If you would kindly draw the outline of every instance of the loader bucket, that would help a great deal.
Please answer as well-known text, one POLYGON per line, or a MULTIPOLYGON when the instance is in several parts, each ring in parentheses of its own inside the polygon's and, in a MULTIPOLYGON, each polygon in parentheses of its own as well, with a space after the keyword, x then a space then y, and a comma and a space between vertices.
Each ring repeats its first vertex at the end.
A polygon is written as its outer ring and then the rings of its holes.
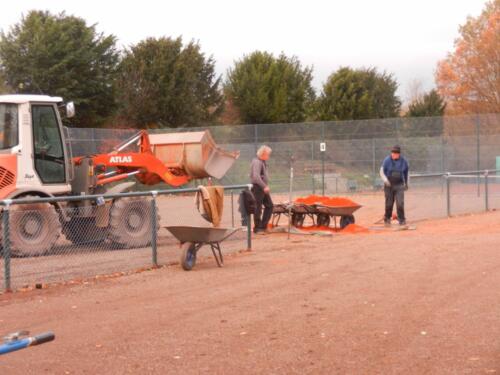
POLYGON ((215 143, 209 131, 205 130, 200 132, 169 133, 159 134, 149 134, 149 138, 153 154, 169 168, 179 168, 185 171, 186 174, 192 178, 200 178, 213 177, 219 179, 223 177, 239 156, 239 152, 227 152, 219 148, 215 143))

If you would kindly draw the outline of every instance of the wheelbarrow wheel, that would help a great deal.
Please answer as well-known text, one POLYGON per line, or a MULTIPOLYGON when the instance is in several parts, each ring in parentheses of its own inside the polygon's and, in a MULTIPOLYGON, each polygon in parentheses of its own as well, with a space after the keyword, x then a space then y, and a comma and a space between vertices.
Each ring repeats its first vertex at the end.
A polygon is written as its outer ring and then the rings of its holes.
POLYGON ((296 227, 302 227, 305 219, 305 214, 301 213, 293 213, 292 216, 292 225, 296 227))
POLYGON ((317 216, 317 226, 320 227, 328 227, 330 224, 330 217, 328 214, 324 213, 319 213, 317 216))
POLYGON ((184 270, 188 271, 192 269, 195 265, 196 263, 196 248, 195 243, 189 242, 187 242, 182 245, 181 250, 181 265, 184 270))
POLYGON ((340 228, 343 229, 350 224, 354 224, 355 223, 355 219, 353 215, 343 215, 345 216, 341 216, 340 223, 340 228))

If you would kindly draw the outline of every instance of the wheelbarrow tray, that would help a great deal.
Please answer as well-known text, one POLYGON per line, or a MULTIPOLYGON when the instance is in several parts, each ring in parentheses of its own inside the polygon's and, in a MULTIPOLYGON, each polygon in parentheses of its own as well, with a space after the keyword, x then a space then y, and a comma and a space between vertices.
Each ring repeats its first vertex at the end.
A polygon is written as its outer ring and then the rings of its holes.
POLYGON ((283 214, 288 213, 288 209, 286 204, 280 203, 273 205, 273 214, 283 214))
POLYGON ((360 205, 336 207, 332 206, 318 205, 316 205, 316 209, 318 213, 328 214, 330 216, 348 216, 353 215, 353 213, 363 206, 360 205))
POLYGON ((217 228, 207 227, 185 226, 166 226, 165 228, 178 240, 182 243, 190 242, 195 243, 203 243, 207 244, 212 243, 217 243, 221 242, 226 239, 241 228, 217 228))
POLYGON ((292 213, 307 214, 313 214, 317 213, 316 206, 314 205, 309 205, 301 203, 293 203, 292 207, 291 208, 292 213))

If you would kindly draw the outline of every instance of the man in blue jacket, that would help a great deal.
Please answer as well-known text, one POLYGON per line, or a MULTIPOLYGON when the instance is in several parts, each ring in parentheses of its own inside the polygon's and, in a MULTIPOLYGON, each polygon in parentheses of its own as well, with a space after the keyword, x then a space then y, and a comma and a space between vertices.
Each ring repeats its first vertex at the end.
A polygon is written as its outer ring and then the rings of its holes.
POLYGON ((394 203, 396 201, 397 217, 400 225, 405 225, 406 221, 404 207, 404 191, 408 189, 408 177, 409 165, 406 159, 401 156, 401 147, 397 145, 391 149, 391 154, 385 158, 380 169, 380 175, 384 183, 385 203, 385 209, 384 222, 386 225, 390 225, 394 203))

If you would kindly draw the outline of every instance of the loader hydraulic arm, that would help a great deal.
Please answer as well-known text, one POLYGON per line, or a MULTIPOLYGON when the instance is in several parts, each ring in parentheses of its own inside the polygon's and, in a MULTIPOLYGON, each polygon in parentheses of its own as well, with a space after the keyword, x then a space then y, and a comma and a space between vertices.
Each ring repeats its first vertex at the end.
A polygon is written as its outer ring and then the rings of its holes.
MULTIPOLYGON (((172 186, 177 187, 187 183, 191 179, 181 168, 169 168, 152 153, 151 147, 148 134, 144 129, 138 133, 115 147, 111 153, 92 155, 93 166, 103 166, 106 168, 114 168, 112 172, 102 173, 97 175, 97 185, 103 185, 122 180, 134 175, 142 183, 148 185, 154 185, 161 182, 164 182, 172 186), (138 145, 138 152, 128 152, 123 150, 134 144, 138 145)), ((83 157, 74 158, 74 162, 77 166, 83 157)))
MULTIPOLYGON (((100 186, 134 176, 143 184, 152 185, 164 182, 175 187, 182 185, 193 179, 213 177, 218 179, 222 178, 238 157, 240 152, 227 152, 220 149, 215 143, 208 130, 200 132, 164 133, 148 134, 144 129, 120 144, 107 154, 99 154, 91 156, 93 169, 89 172, 89 176, 96 176, 95 184, 100 186), (107 171, 107 167, 112 169, 107 171)), ((73 159, 77 166, 82 162, 83 157, 73 159)))
POLYGON ((110 176, 105 173, 98 176, 97 184, 102 185, 121 180, 133 175, 142 183, 148 185, 152 185, 163 182, 175 187, 180 186, 188 182, 191 179, 179 169, 168 168, 158 159, 152 153, 146 152, 140 153, 113 153, 96 155, 92 157, 94 165, 102 165, 106 167, 115 167, 117 172, 110 176))

